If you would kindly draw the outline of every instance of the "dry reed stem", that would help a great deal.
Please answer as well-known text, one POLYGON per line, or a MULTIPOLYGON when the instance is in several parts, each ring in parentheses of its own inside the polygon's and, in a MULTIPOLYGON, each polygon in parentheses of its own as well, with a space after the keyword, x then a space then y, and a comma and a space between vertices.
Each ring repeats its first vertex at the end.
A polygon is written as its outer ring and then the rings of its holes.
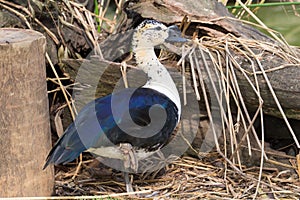
MULTIPOLYGON (((254 148, 251 144, 248 135, 251 130, 256 136, 253 126, 254 121, 258 116, 262 120, 262 110, 263 100, 261 96, 257 79, 257 75, 263 75, 268 83, 268 73, 291 66, 299 66, 299 60, 290 48, 285 46, 281 48, 273 44, 236 38, 231 35, 216 39, 204 37, 195 41, 194 46, 182 49, 182 59, 177 63, 181 65, 183 75, 183 84, 185 85, 187 75, 188 61, 191 65, 192 80, 196 95, 198 99, 204 98, 212 126, 214 122, 204 82, 202 65, 206 71, 216 73, 217 85, 212 85, 214 94, 221 109, 220 113, 222 122, 224 142, 223 147, 218 141, 217 132, 213 131, 217 152, 207 153, 203 160, 187 157, 181 158, 166 166, 166 175, 158 177, 154 176, 147 180, 143 176, 133 182, 138 190, 135 194, 143 195, 147 198, 178 198, 193 199, 200 198, 229 199, 233 198, 244 199, 259 197, 267 197, 271 195, 275 198, 295 198, 300 196, 299 180, 300 168, 300 159, 298 154, 297 158, 286 156, 287 159, 291 159, 291 165, 268 159, 267 155, 273 155, 264 149, 264 142, 255 137, 260 149, 254 148), (236 76, 235 70, 241 71, 255 93, 259 104, 254 117, 250 118, 242 96, 236 76), (252 48, 261 49, 272 52, 290 63, 278 66, 274 68, 265 70, 259 61, 260 57, 252 52, 252 48), (252 151, 261 151, 261 156, 260 168, 250 168, 243 166, 239 154, 241 147, 248 147, 250 156, 252 151), (252 71, 245 70, 234 60, 233 51, 237 52, 242 55, 252 63, 252 71), (264 158, 271 163, 292 169, 285 171, 278 171, 263 167, 264 158), (227 115, 223 106, 225 101, 226 108, 231 104, 236 104, 238 111, 236 115, 237 122, 234 122, 232 110, 228 110, 227 115), (229 127, 230 143, 230 149, 227 150, 225 126, 229 127), (243 127, 244 131, 242 138, 238 141, 236 136, 243 127), (298 173, 298 177, 290 172, 295 169, 298 173), (212 63, 211 67, 206 61, 207 56, 212 63), (255 82, 250 81, 249 76, 254 76, 255 82), (225 96, 219 95, 219 90, 224 91, 225 96), (260 69, 256 71, 254 64, 258 65, 260 69), (242 144, 244 140, 248 141, 246 146, 242 144), (244 46, 242 50, 238 45, 244 46), (232 102, 229 97, 234 98, 232 102), (225 65, 223 61, 225 56, 225 65)), ((74 197, 68 195, 65 199, 85 199, 114 197, 119 198, 127 198, 128 194, 122 193, 125 187, 122 180, 118 180, 100 181, 95 178, 91 179, 89 174, 85 173, 91 160, 81 162, 81 169, 74 164, 70 164, 72 170, 66 172, 61 171, 56 174, 56 188, 63 188, 83 194, 106 194, 99 196, 86 196, 74 197), (77 177, 73 176, 76 169, 78 173, 77 177)), ((64 1, 67 7, 67 11, 81 24, 84 30, 77 27, 63 18, 59 18, 61 22, 79 32, 84 31, 95 48, 101 53, 97 45, 98 34, 92 18, 97 16, 101 24, 105 21, 111 25, 111 31, 116 20, 110 21, 104 18, 107 7, 101 4, 99 16, 89 12, 82 6, 71 1, 64 1)), ((74 110, 71 95, 65 90, 72 85, 64 86, 61 82, 66 77, 59 77, 54 67, 50 64, 56 77, 48 80, 59 86, 63 93, 68 106, 71 112, 74 110)), ((0 0, 0 6, 16 14, 30 27, 28 20, 19 10, 29 15, 33 16, 27 9, 3 0, 0 0)), ((58 42, 56 36, 39 22, 35 20, 39 25, 43 27, 54 41, 58 42)), ((48 197, 44 199, 63 199, 65 197, 48 197)), ((213 75, 209 74, 209 79, 213 82, 213 75)), ((114 15, 118 15, 119 6, 114 15)), ((125 63, 113 63, 120 66, 125 63)), ((135 67, 126 64, 126 67, 135 67)), ((48 92, 57 92, 57 89, 48 92)), ((114 174, 117 178, 120 174, 114 174)), ((273 88, 268 84, 271 91, 273 88)), ((123 2, 119 0, 118 5, 123 2)), ((286 45, 285 41, 281 42, 286 45)))
MULTIPOLYGON (((229 36, 224 37, 222 42, 218 37, 218 41, 212 45, 211 39, 208 44, 204 42, 198 46, 202 55, 195 54, 195 49, 189 49, 187 53, 183 53, 184 56, 189 58, 191 66, 192 79, 195 89, 199 86, 194 82, 199 80, 199 83, 202 88, 204 98, 206 103, 208 115, 211 123, 214 124, 210 111, 210 106, 206 96, 206 89, 203 87, 204 83, 199 65, 195 60, 200 59, 204 62, 204 67, 208 72, 208 76, 211 82, 214 82, 205 62, 203 51, 204 47, 201 45, 205 44, 208 49, 205 49, 215 67, 216 73, 222 73, 217 79, 222 82, 221 83, 223 90, 226 91, 227 106, 229 102, 228 96, 233 96, 239 111, 241 111, 238 101, 242 104, 243 112, 238 112, 238 118, 241 118, 246 132, 242 138, 240 143, 238 145, 235 136, 234 125, 231 116, 230 109, 226 111, 230 114, 226 117, 223 112, 222 118, 226 124, 230 127, 229 131, 231 137, 230 141, 234 142, 230 146, 233 153, 230 159, 232 159, 235 164, 233 155, 239 155, 238 151, 242 145, 242 142, 246 136, 248 143, 248 148, 251 149, 251 145, 247 136, 250 129, 256 134, 253 125, 255 119, 259 117, 262 123, 261 128, 264 131, 263 120, 263 111, 262 107, 263 103, 263 99, 261 98, 257 76, 259 74, 263 74, 266 81, 279 109, 281 108, 276 96, 268 79, 266 73, 283 68, 285 66, 280 66, 270 70, 265 71, 261 65, 259 58, 249 49, 254 47, 261 48, 263 46, 266 51, 274 52, 273 48, 276 48, 274 46, 266 43, 261 43, 242 40, 229 36), (234 70, 233 65, 241 71, 257 96, 259 104, 256 113, 252 119, 250 117, 244 103, 242 94, 241 94, 234 70), (237 63, 229 50, 229 44, 231 49, 239 50, 252 64, 252 73, 245 70, 237 63), (220 59, 216 61, 210 52, 210 50, 218 51, 222 50, 226 52, 226 66, 222 66, 220 59), (235 46, 241 43, 246 51, 242 51, 235 46), (260 71, 255 71, 254 62, 258 65, 260 71), (253 75, 255 83, 253 84, 248 75, 253 75), (196 77, 194 68, 198 70, 198 77, 196 77), (225 75, 221 68, 225 68, 225 75), (246 125, 245 118, 247 119, 248 125, 246 125)), ((264 158, 271 163, 291 168, 291 166, 272 160, 268 160, 264 147, 264 134, 262 130, 262 141, 260 142, 257 136, 255 136, 256 140, 259 145, 261 154, 260 169, 259 167, 258 179, 256 183, 256 189, 253 198, 260 194, 259 193, 261 181, 263 174, 263 168, 264 158)), ((297 63, 298 59, 281 49, 281 50, 275 52, 279 56, 293 63, 297 63)), ((216 88, 213 84, 214 92, 221 107, 222 105, 221 101, 218 96, 216 88)), ((294 134, 292 129, 290 131, 296 143, 298 146, 298 141, 294 134)), ((219 151, 219 145, 217 140, 215 139, 217 151, 219 151)), ((216 51, 215 53, 218 59, 220 54, 216 51)), ((238 157, 238 162, 241 169, 241 163, 238 157)), ((227 155, 226 150, 226 144, 225 147, 225 155, 227 155)), ((233 192, 232 188, 227 188, 232 192, 233 192)), ((286 66, 295 65, 291 64, 287 64, 286 66)), ((287 125, 289 126, 287 119, 286 121, 287 125)), ((282 112, 283 117, 286 115, 282 112)))
POLYGON ((31 25, 30 24, 26 18, 23 14, 19 12, 14 9, 13 9, 6 5, 1 3, 1 2, 6 3, 4 0, 4 2, 1 0, 0 2, 0 6, 9 11, 15 14, 16 14, 16 16, 20 17, 25 23, 28 28, 31 29, 31 25))
POLYGON ((66 92, 66 90, 59 77, 57 72, 56 71, 56 70, 47 52, 46 54, 46 58, 50 65, 54 73, 63 94, 68 106, 71 113, 71 115, 74 121, 75 117, 75 115, 73 110, 71 106, 71 102, 70 102, 66 92))
POLYGON ((31 25, 30 24, 26 18, 23 14, 15 10, 16 9, 20 10, 24 12, 28 15, 39 25, 43 28, 53 41, 57 44, 59 44, 59 41, 53 32, 51 31, 45 26, 36 18, 33 15, 28 9, 22 6, 9 2, 4 0, 0 0, 0 3, 4 3, 2 4, 0 4, 2 6, 6 9, 14 13, 22 19, 23 19, 26 24, 28 27, 28 28, 32 29, 31 25), (12 8, 8 7, 11 6, 12 8), (7 5, 4 5, 5 4, 7 5))
MULTIPOLYGON (((259 175, 259 168, 252 168, 241 167, 247 171, 247 176, 241 176, 236 173, 234 169, 228 168, 225 180, 222 175, 224 171, 223 166, 217 167, 210 161, 209 156, 207 161, 189 157, 183 157, 175 161, 167 166, 165 174, 158 178, 139 179, 137 176, 133 183, 137 191, 149 191, 146 195, 140 196, 147 198, 167 198, 194 199, 195 197, 220 199, 222 197, 230 199, 234 197, 238 199, 246 199, 254 197, 253 192, 255 189, 258 180, 254 177, 259 175)), ((292 198, 300 197, 300 189, 295 185, 297 181, 296 177, 291 176, 291 172, 287 171, 280 172, 266 168, 263 168, 262 178, 261 183, 262 185, 259 190, 258 197, 262 197, 267 194, 279 197, 292 198), (292 191, 287 188, 294 188, 292 191)), ((81 173, 74 182, 69 178, 62 178, 66 181, 60 181, 57 187, 67 186, 71 190, 76 190, 75 183, 79 187, 86 193, 89 189, 94 194, 111 194, 116 192, 120 193, 118 197, 126 197, 127 194, 123 193, 125 186, 122 180, 99 181, 97 179, 92 179, 85 173, 81 173), (101 186, 103 192, 97 190, 101 186)), ((218 157, 216 162, 223 162, 222 159, 218 161, 218 157)), ((87 170, 85 165, 82 170, 87 170)))

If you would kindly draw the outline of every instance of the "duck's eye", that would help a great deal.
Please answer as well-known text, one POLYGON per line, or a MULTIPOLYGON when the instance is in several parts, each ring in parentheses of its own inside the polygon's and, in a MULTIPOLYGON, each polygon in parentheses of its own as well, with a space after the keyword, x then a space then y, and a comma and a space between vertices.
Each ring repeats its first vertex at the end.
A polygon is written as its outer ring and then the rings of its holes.
POLYGON ((153 29, 159 31, 162 30, 162 28, 158 26, 159 27, 156 27, 153 29))

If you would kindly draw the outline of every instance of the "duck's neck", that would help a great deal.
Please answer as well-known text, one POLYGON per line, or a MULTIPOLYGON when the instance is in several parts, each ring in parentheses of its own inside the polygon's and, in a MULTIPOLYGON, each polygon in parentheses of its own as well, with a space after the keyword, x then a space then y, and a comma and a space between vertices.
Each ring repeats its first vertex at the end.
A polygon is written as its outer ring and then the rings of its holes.
POLYGON ((134 49, 135 56, 138 67, 144 71, 147 74, 148 78, 146 84, 142 87, 146 88, 150 88, 160 92, 164 94, 171 100, 175 103, 178 109, 179 114, 180 116, 181 110, 181 106, 179 94, 175 84, 169 73, 165 67, 160 63, 156 55, 155 54, 153 46, 148 48, 134 49))

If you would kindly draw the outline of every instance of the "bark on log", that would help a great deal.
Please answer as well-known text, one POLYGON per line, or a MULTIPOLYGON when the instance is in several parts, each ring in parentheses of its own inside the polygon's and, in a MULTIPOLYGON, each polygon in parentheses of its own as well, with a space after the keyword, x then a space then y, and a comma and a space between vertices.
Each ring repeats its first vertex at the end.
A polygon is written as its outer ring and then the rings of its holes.
MULTIPOLYGON (((192 21, 185 34, 191 36, 196 30, 199 38, 203 36, 218 38, 230 34, 238 38, 249 39, 268 42, 279 48, 285 48, 276 41, 252 27, 241 22, 234 18, 223 5, 215 0, 205 0, 201 1, 187 0, 130 0, 125 3, 123 7, 122 19, 120 20, 116 30, 117 35, 113 35, 101 42, 101 50, 105 59, 110 60, 122 59, 126 53, 130 51, 131 32, 127 30, 134 28, 145 18, 151 18, 162 22, 168 24, 180 23, 185 15, 192 21)), ((268 73, 271 83, 277 94, 284 110, 289 118, 300 119, 300 105, 299 101, 300 91, 298 80, 300 74, 299 65, 294 64, 277 55, 272 52, 266 52, 265 49, 255 49, 259 51, 265 51, 261 61, 266 69, 274 69, 279 66, 290 65, 287 67, 272 71, 268 73)), ((73 24, 78 28, 74 29, 67 26, 62 25, 55 32, 55 23, 52 23, 52 17, 59 17, 48 13, 44 13, 37 7, 33 7, 37 17, 42 22, 58 36, 59 29, 63 33, 61 42, 65 45, 73 52, 89 52, 88 40, 81 31, 75 19, 73 24)), ((281 116, 274 102, 267 86, 261 76, 259 78, 261 85, 261 93, 265 103, 264 109, 266 113, 277 117, 281 116)), ((252 90, 248 90, 249 85, 245 79, 239 74, 239 83, 245 96, 245 100, 249 108, 257 106, 257 99, 252 90)), ((0 26, 18 26, 19 21, 17 17, 9 17, 13 14, 4 9, 2 13, 4 21, 11 18, 10 23, 0 23, 0 26)), ((51 58, 54 63, 58 63, 56 45, 48 45, 49 49, 48 52, 51 58)), ((245 57, 237 54, 236 59, 248 70, 248 63, 245 62, 245 57)), ((51 9, 59 14, 60 5, 56 2, 51 2, 51 9)), ((300 55, 299 49, 293 49, 296 57, 300 55)), ((99 38, 104 38, 105 33, 102 32, 99 38)), ((54 43, 49 39, 49 44, 54 43)), ((14 1, 13 2, 20 3, 20 1, 14 1)))
POLYGON ((53 190, 53 166, 46 170, 42 170, 43 164, 51 145, 49 122, 48 99, 47 95, 45 61, 44 57, 45 49, 45 37, 41 34, 37 32, 29 30, 13 29, 0 29, 0 88, 1 92, 0 99, 0 175, 0 183, 1 187, 0 192, 1 197, 43 196, 50 196, 53 190))
MULTIPOLYGON (((109 37, 100 43, 100 46, 104 59, 112 61, 120 58, 130 51, 130 44, 132 32, 132 28, 141 22, 145 18, 151 18, 168 24, 175 23, 179 23, 186 14, 192 22, 186 33, 192 35, 195 31, 199 33, 199 37, 205 36, 214 37, 222 37, 229 33, 238 38, 250 39, 267 42, 273 44, 279 49, 284 48, 278 42, 269 37, 250 26, 244 24, 234 19, 234 18, 223 5, 214 1, 172 0, 152 0, 150 1, 141 0, 133 2, 128 1, 124 8, 127 14, 126 20, 119 24, 117 34, 109 37)), ((251 49, 255 52, 263 52, 260 60, 265 70, 270 70, 267 74, 282 106, 288 118, 296 119, 300 120, 300 85, 297 77, 300 77, 300 67, 289 62, 285 59, 271 52, 260 49, 251 49), (271 71, 279 66, 287 64, 290 66, 271 71)), ((282 117, 265 81, 261 73, 258 77, 261 95, 264 101, 264 112, 273 116, 282 117)), ((238 79, 240 87, 247 105, 250 110, 256 110, 258 100, 256 94, 250 88, 249 84, 238 69, 237 71, 238 79)), ((252 71, 251 66, 245 61, 245 57, 230 49, 238 62, 245 70, 252 71)), ((293 49, 296 54, 300 55, 299 50, 293 49)))
MULTIPOLYGON (((286 49, 287 52, 291 52, 291 57, 300 58, 300 53, 299 49, 285 46, 254 28, 235 19, 222 4, 216 1, 173 0, 140 0, 136 1, 128 1, 124 9, 128 15, 125 23, 119 25, 118 32, 135 26, 145 18, 151 18, 168 24, 173 23, 180 23, 184 16, 188 16, 192 23, 187 30, 186 34, 192 36, 194 32, 198 32, 198 37, 206 36, 215 38, 222 37, 228 34, 234 35, 235 37, 250 40, 267 42, 274 45, 272 49, 286 49)), ((299 82, 300 72, 299 64, 296 59, 287 59, 267 49, 263 49, 258 47, 258 49, 251 48, 252 51, 257 53, 260 61, 264 69, 269 71, 267 75, 274 90, 288 118, 300 120, 300 86, 299 82)), ((283 117, 280 113, 263 76, 261 73, 258 77, 261 95, 264 101, 264 112, 275 117, 283 117)), ((241 91, 243 91, 244 99, 249 109, 256 110, 258 100, 256 95, 250 88, 249 84, 240 71, 236 70, 241 91)), ((116 44, 116 42, 109 44, 109 40, 106 40, 102 46, 103 53, 105 58, 109 58, 119 56, 125 49, 116 44)), ((230 50, 237 61, 245 70, 252 71, 252 67, 246 57, 233 49, 230 50)), ((126 37, 120 35, 115 38, 122 40, 120 41, 125 44, 126 37)), ((257 70, 259 68, 257 63, 253 63, 257 70)), ((255 84, 253 77, 252 82, 255 84)))

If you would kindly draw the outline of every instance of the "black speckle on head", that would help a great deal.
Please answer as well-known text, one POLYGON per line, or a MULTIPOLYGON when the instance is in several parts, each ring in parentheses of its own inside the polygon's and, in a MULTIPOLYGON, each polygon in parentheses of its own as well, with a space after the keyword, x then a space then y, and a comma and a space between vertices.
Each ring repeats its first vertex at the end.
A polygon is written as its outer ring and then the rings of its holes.
POLYGON ((162 30, 162 27, 160 27, 162 24, 163 26, 163 24, 155 20, 149 19, 147 19, 143 21, 140 25, 136 27, 136 30, 139 32, 143 32, 144 30, 144 28, 152 28, 154 30, 162 30))
POLYGON ((139 28, 143 28, 144 27, 148 24, 155 25, 160 25, 161 23, 155 20, 151 19, 147 19, 143 21, 139 26, 139 28))

